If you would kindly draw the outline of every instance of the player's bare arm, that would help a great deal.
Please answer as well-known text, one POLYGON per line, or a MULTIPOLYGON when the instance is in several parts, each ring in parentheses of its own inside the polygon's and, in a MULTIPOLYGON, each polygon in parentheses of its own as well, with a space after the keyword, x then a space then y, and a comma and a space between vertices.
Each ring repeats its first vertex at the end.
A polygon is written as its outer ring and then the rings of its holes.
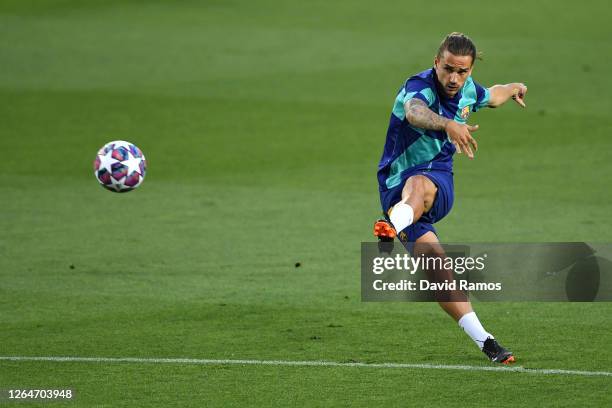
POLYGON ((469 133, 478 130, 478 125, 474 125, 462 124, 450 119, 441 116, 430 110, 426 103, 421 100, 416 98, 412 98, 404 105, 406 114, 406 118, 410 124, 421 129, 438 130, 445 130, 451 140, 455 145, 460 154, 463 150, 472 159, 474 156, 472 149, 477 150, 477 142, 469 133))
POLYGON ((440 130, 445 130, 447 123, 452 120, 442 116, 441 116, 430 110, 426 103, 419 99, 413 98, 404 103, 406 118, 410 124, 421 129, 440 130))
POLYGON ((488 107, 495 108, 501 106, 510 99, 512 99, 522 107, 526 107, 524 100, 528 88, 522 83, 509 83, 511 84, 499 85, 495 85, 489 88, 490 96, 488 107))

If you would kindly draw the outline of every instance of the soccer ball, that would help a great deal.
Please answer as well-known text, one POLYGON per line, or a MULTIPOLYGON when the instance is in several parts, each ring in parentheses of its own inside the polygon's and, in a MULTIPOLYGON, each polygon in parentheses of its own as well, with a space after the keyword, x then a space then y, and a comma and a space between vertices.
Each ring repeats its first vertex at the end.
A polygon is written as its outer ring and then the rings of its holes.
POLYGON ((94 162, 94 174, 99 183, 105 188, 111 191, 121 193, 130 191, 138 187, 144 179, 146 171, 146 160, 141 150, 130 142, 118 140, 110 142, 103 146, 98 152, 94 162))

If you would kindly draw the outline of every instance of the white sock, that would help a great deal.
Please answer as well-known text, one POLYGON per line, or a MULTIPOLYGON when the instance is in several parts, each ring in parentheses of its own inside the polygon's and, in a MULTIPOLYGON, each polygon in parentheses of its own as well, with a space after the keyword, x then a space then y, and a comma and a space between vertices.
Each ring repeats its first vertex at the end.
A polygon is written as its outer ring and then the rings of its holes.
POLYGON ((414 211, 410 205, 400 202, 394 206, 391 212, 390 216, 390 220, 394 227, 397 233, 403 230, 407 227, 412 224, 414 215, 414 211))
POLYGON ((458 322, 459 326, 468 334, 477 345, 482 351, 482 349, 487 338, 494 338, 494 336, 486 331, 483 327, 475 313, 476 312, 467 313, 460 318, 458 322))

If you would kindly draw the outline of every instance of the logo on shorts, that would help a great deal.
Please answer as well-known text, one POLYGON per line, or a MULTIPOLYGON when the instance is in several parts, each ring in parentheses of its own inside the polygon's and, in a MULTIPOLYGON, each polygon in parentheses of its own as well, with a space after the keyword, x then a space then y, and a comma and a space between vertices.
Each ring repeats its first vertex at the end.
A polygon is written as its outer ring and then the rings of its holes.
POLYGON ((407 242, 408 238, 406 233, 403 231, 401 231, 398 236, 401 242, 407 242))
POLYGON ((466 120, 468 118, 470 111, 470 106, 468 105, 463 108, 460 115, 462 119, 466 120))

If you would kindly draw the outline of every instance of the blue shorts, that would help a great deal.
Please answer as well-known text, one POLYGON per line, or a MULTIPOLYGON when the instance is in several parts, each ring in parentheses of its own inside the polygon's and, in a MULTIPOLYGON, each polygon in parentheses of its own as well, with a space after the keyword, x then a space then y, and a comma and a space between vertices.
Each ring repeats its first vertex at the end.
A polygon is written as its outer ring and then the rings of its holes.
POLYGON ((402 231, 398 231, 398 236, 402 242, 414 242, 420 237, 429 231, 437 235, 436 231, 432 224, 433 224, 445 217, 451 210, 454 200, 454 191, 453 174, 452 172, 436 170, 415 170, 414 172, 410 172, 404 177, 399 185, 386 191, 380 192, 380 198, 383 211, 388 221, 388 212, 391 207, 401 201, 401 196, 404 185, 408 178, 415 175, 423 175, 432 181, 437 186, 437 192, 431 209, 427 212, 423 214, 419 220, 402 231))

